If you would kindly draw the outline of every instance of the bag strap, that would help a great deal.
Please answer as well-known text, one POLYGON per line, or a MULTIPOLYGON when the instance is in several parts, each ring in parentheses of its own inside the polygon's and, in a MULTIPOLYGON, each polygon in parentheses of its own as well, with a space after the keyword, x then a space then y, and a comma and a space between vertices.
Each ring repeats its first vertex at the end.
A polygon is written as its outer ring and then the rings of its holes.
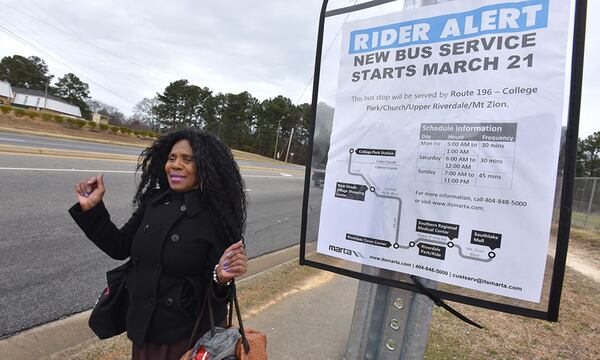
POLYGON ((186 349, 190 349, 191 348, 198 331, 199 327, 200 321, 205 312, 206 306, 209 301, 209 291, 207 291, 201 304, 199 304, 199 310, 198 315, 195 322, 192 333, 188 342, 186 349))
MULTIPOLYGON (((242 343, 243 348, 245 353, 248 354, 250 350, 250 346, 246 336, 244 328, 241 314, 235 284, 233 281, 231 285, 232 287, 232 300, 234 304, 238 322, 239 326, 239 331, 241 335, 242 343)), ((230 323, 231 321, 231 310, 230 312, 230 323)))

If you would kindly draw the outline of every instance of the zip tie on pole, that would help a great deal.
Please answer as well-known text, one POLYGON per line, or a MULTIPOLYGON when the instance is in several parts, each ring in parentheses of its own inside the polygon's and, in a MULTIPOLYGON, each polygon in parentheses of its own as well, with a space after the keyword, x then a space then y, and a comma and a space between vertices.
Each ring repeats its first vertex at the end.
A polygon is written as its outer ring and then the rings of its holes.
POLYGON ((423 294, 427 296, 438 306, 443 308, 461 320, 471 325, 480 329, 483 329, 483 327, 474 321, 469 319, 458 311, 453 308, 443 301, 442 299, 430 292, 428 288, 424 286, 420 280, 414 275, 410 275, 411 279, 423 294))

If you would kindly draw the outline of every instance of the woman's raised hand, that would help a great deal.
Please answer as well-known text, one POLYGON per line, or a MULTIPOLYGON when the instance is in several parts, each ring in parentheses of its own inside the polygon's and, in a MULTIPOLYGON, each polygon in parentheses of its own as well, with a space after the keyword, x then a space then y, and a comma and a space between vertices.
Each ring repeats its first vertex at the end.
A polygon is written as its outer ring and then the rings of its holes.
POLYGON ((103 181, 103 174, 101 174, 92 177, 87 180, 82 181, 75 185, 75 192, 76 196, 81 208, 84 212, 92 208, 98 204, 102 199, 104 195, 105 191, 105 187, 103 181))
POLYGON ((244 250, 243 242, 240 239, 240 241, 232 245, 225 250, 219 262, 219 266, 217 268, 217 276, 220 283, 225 283, 233 279, 246 273, 248 260, 244 250))

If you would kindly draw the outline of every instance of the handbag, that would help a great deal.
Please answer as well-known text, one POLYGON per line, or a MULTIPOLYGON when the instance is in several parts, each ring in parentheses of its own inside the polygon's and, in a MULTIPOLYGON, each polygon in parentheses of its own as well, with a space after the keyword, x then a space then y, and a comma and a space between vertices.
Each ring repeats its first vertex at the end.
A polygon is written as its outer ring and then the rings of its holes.
POLYGON ((212 360, 233 360, 237 359, 252 360, 267 360, 266 343, 266 336, 255 330, 248 332, 244 329, 234 281, 231 285, 231 298, 229 304, 229 320, 226 328, 219 327, 215 327, 214 322, 214 314, 212 310, 211 296, 213 295, 214 291, 212 283, 209 287, 194 327, 188 348, 194 338, 198 328, 200 321, 207 305, 209 313, 210 330, 205 333, 201 338, 197 340, 193 347, 182 356, 179 360, 190 360, 203 359, 208 353, 208 358, 212 360), (238 320, 239 328, 232 326, 232 317, 234 307, 238 320), (246 335, 252 335, 249 340, 246 335))
POLYGON ((107 281, 107 287, 102 291, 93 308, 88 322, 89 326, 96 335, 101 339, 107 339, 125 332, 126 328, 126 315, 129 303, 126 279, 127 272, 130 266, 130 261, 111 270, 106 273, 107 281))

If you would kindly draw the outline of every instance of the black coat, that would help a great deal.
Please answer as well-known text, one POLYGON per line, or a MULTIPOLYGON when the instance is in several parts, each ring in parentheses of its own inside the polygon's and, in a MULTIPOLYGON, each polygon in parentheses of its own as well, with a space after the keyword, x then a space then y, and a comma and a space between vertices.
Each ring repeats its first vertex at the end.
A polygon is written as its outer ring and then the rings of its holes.
MULTIPOLYGON (((212 280, 213 269, 228 245, 217 236, 215 227, 211 221, 207 207, 199 190, 181 194, 165 191, 150 198, 146 205, 137 210, 122 228, 118 229, 110 220, 109 214, 102 202, 86 212, 82 212, 78 202, 68 211, 89 239, 112 258, 120 260, 131 258, 131 266, 127 278, 130 303, 127 315, 127 335, 137 346, 145 343, 166 344, 175 342, 190 336, 195 320, 195 314, 212 280)), ((213 299, 215 319, 216 324, 224 323, 226 317, 227 289, 218 289, 219 298, 213 299)), ((199 335, 210 328, 206 310, 201 323, 199 335)))

